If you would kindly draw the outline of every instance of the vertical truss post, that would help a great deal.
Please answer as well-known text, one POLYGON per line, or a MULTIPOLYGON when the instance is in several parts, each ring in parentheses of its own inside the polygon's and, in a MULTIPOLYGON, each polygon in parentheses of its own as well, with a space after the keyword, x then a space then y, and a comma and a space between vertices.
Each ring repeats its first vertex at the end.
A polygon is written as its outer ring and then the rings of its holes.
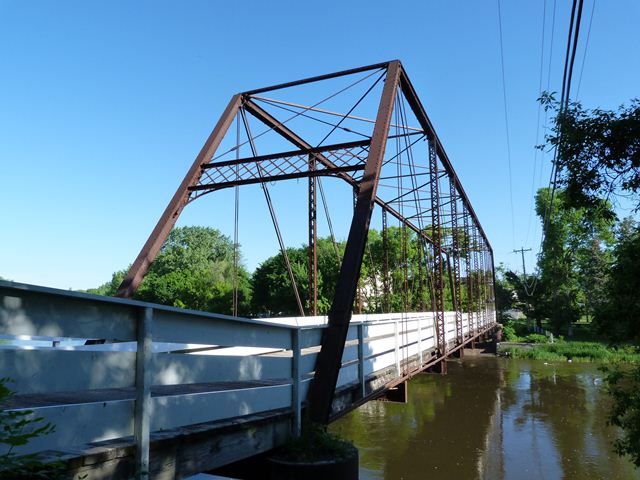
POLYGON ((234 95, 225 110, 171 200, 119 287, 115 296, 126 298, 131 298, 142 281, 151 264, 155 259, 163 244, 189 199, 189 187, 196 184, 202 174, 201 165, 211 159, 236 115, 241 104, 241 95, 234 95))
POLYGON ((491 290, 492 298, 491 296, 492 317, 494 324, 497 320, 496 308, 495 301, 496 303, 495 287, 496 283, 495 278, 495 268, 493 254, 493 252, 490 248, 489 253, 490 257, 491 279, 492 282, 491 286, 491 290))
MULTIPOLYGON (((308 253, 309 258, 308 267, 309 303, 309 313, 313 316, 317 315, 317 300, 318 296, 317 281, 317 203, 316 188, 317 182, 316 177, 310 176, 308 180, 308 200, 309 204, 308 219, 309 234, 308 253)), ((316 167, 316 159, 314 155, 309 155, 308 166, 310 172, 315 171, 316 167)))
MULTIPOLYGON (((363 297, 362 299, 361 279, 359 275, 357 282, 357 285, 355 301, 355 310, 358 314, 362 314, 362 305, 363 297)), ((353 209, 354 215, 356 210, 358 195, 358 191, 355 186, 353 189, 353 209)))
POLYGON ((418 237, 420 253, 418 260, 418 284, 419 306, 421 312, 425 312, 426 310, 425 294, 426 292, 425 284, 426 280, 425 279, 424 270, 422 262, 426 257, 424 242, 418 237))
MULTIPOLYGON (((444 310, 443 262, 441 250, 442 244, 441 233, 440 210, 438 162, 434 138, 429 138, 429 178, 431 198, 432 235, 434 255, 434 270, 433 275, 434 297, 435 301, 434 308, 435 323, 437 346, 439 356, 446 357, 446 330, 444 310)), ((443 357, 441 373, 446 373, 446 364, 443 357)))
POLYGON ((482 282, 479 269, 478 244, 478 232, 475 223, 472 228, 473 233, 472 237, 473 259, 474 285, 474 303, 473 310, 474 308, 475 325, 474 334, 477 332, 481 324, 479 308, 480 308, 482 282))
POLYGON ((350 229, 333 301, 328 318, 328 327, 323 331, 322 346, 316 362, 315 375, 309 394, 310 406, 309 411, 311 420, 321 423, 327 424, 329 420, 333 397, 341 365, 342 358, 367 239, 367 234, 372 213, 394 105, 401 67, 400 62, 392 61, 388 65, 382 94, 378 109, 369 152, 358 194, 357 202, 350 229))
POLYGON ((467 312, 468 334, 470 337, 473 333, 473 281, 472 274, 471 251, 471 234, 469 224, 469 216, 465 209, 463 218, 464 238, 465 264, 467 296, 466 294, 467 306, 467 312))
POLYGON ((382 231, 383 253, 383 296, 384 294, 383 303, 383 312, 388 313, 390 312, 390 288, 389 265, 389 244, 387 222, 387 214, 386 210, 382 210, 382 231))
POLYGON ((483 240, 482 245, 482 252, 481 256, 482 264, 482 318, 483 326, 486 327, 488 318, 487 306, 487 302, 489 290, 487 283, 488 279, 487 276, 487 257, 485 248, 483 240))
POLYGON ((409 271, 408 244, 408 235, 406 226, 403 224, 400 231, 401 237, 402 272, 403 289, 402 298, 403 312, 407 312, 410 311, 411 305, 411 301, 409 289, 409 271))
POLYGON ((483 264, 484 284, 485 288, 484 295, 484 304, 485 326, 489 325, 489 279, 488 258, 488 254, 486 245, 483 241, 483 264))
POLYGON ((453 301, 456 319, 456 330, 457 344, 461 345, 464 340, 463 336, 462 315, 462 308, 460 302, 461 298, 460 289, 460 257, 459 238, 458 219, 457 204, 458 200, 454 177, 449 176, 451 210, 452 230, 452 242, 453 268, 453 286, 452 291, 453 301))

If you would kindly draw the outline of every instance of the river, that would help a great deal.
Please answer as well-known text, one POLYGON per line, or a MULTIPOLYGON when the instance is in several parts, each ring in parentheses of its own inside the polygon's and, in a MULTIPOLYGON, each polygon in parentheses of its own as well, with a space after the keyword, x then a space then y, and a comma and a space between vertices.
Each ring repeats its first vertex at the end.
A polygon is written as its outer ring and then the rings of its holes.
POLYGON ((612 453, 611 442, 617 432, 606 424, 608 402, 598 365, 585 363, 547 363, 540 361, 506 359, 487 356, 468 356, 462 361, 449 361, 447 375, 421 374, 409 381, 409 399, 407 404, 372 401, 335 422, 330 430, 354 442, 360 453, 360 479, 454 479, 458 480, 597 479, 640 479, 640 470, 635 470, 632 463, 612 453))

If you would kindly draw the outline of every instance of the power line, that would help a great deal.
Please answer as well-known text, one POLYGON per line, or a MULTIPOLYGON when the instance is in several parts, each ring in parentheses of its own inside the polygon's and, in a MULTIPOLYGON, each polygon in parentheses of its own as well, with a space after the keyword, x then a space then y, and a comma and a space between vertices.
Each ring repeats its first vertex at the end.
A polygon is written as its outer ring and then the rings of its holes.
POLYGON ((586 58, 589 45, 590 35, 592 24, 595 8, 596 0, 593 0, 588 30, 586 39, 585 44, 584 54, 583 56, 579 79, 578 84, 576 91, 576 100, 577 100, 579 93, 581 85, 586 58))
MULTIPOLYGON (((537 146, 539 143, 541 104, 542 103, 538 102, 537 116, 535 148, 534 149, 534 155, 533 170, 531 182, 531 206, 529 210, 529 217, 527 225, 527 231, 525 239, 525 243, 528 243, 534 207, 534 193, 537 162, 539 150, 537 146)), ((542 90, 544 58, 544 53, 546 22, 546 0, 544 0, 543 4, 542 27, 540 63, 539 86, 538 90, 540 94, 542 90)), ((542 171, 542 158, 540 164, 540 168, 542 171)))
MULTIPOLYGON (((578 43, 584 0, 573 0, 571 13, 570 26, 567 40, 560 105, 559 110, 557 115, 561 115, 567 107, 569 102, 570 90, 577 46, 578 43)), ((543 226, 541 239, 538 256, 542 251, 545 238, 545 231, 547 230, 553 208, 553 202, 557 185, 558 170, 557 166, 558 156, 558 145, 562 140, 562 129, 560 128, 558 132, 558 140, 554 150, 549 186, 551 193, 549 201, 543 217, 543 226)), ((535 290, 538 274, 534 278, 531 293, 526 292, 531 296, 535 290)))
POLYGON ((504 61, 503 39, 501 13, 501 7, 500 0, 497 0, 498 6, 499 33, 500 43, 501 70, 502 74, 503 97, 506 135, 509 183, 510 205, 512 229, 512 241, 515 246, 515 220, 513 198, 512 178, 511 157, 508 114, 506 88, 504 61))

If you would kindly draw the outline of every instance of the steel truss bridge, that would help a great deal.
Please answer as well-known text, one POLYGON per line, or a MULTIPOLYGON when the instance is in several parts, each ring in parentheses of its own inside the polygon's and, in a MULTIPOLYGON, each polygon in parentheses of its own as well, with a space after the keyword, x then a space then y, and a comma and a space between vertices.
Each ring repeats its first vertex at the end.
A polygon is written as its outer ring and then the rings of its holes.
MULTIPOLYGON (((0 281, 0 337, 11 341, 0 348, 3 376, 14 377, 16 394, 3 408, 18 411, 28 409, 58 426, 55 433, 22 447, 19 452, 60 450, 71 471, 95 479, 150 473, 155 478, 175 478, 220 466, 279 445, 291 433, 299 433, 303 408, 312 420, 324 423, 396 387, 428 367, 446 373, 446 357, 461 354, 464 346, 495 328, 493 252, 491 246, 446 153, 400 61, 392 61, 245 92, 233 96, 122 283, 115 299, 0 281), (208 194, 252 184, 261 186, 287 267, 300 315, 264 321, 177 309, 130 300, 186 205, 208 194), (353 213, 331 306, 327 316, 318 315, 317 204, 322 203, 331 229, 322 177, 340 178, 353 190, 353 213), (308 288, 301 292, 295 281, 269 190, 271 183, 290 179, 308 180, 308 288), (390 312, 393 272, 388 259, 388 219, 399 222, 404 240, 410 234, 417 239, 419 261, 410 265, 404 242, 402 269, 404 309, 399 313, 390 312), (380 209, 384 250, 382 268, 361 279, 361 266, 371 254, 366 243, 374 209, 380 209), (362 308, 365 289, 380 289, 382 301, 376 314, 352 314, 362 308), (408 311, 409 284, 425 286, 417 313, 408 311)), ((238 300, 234 291, 234 312, 238 300)))

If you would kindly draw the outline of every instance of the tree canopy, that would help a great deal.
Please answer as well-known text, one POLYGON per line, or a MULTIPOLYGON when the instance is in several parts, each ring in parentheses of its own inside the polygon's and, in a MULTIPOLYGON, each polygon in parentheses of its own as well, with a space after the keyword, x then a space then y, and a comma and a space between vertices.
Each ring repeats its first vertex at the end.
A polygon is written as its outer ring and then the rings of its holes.
POLYGON ((574 323, 583 315, 592 314, 597 303, 602 301, 604 290, 604 279, 601 275, 609 266, 609 248, 613 241, 612 228, 615 222, 607 213, 610 209, 606 202, 599 200, 597 211, 587 214, 585 207, 576 208, 571 205, 566 191, 562 189, 553 192, 546 187, 538 191, 536 198, 536 211, 543 226, 544 238, 538 261, 539 273, 534 315, 539 320, 545 318, 549 319, 557 333, 574 323))
POLYGON ((565 190, 568 204, 574 207, 587 207, 589 212, 598 210, 602 205, 601 200, 620 195, 632 195, 636 209, 640 208, 640 146, 640 99, 633 99, 628 107, 622 106, 616 111, 584 108, 579 102, 572 102, 563 109, 553 95, 545 92, 540 99, 545 108, 555 112, 552 133, 546 137, 548 147, 557 147, 556 165, 559 183, 565 190))
MULTIPOLYGON (((559 191, 559 205, 553 205, 552 215, 545 230, 545 240, 539 261, 542 289, 539 295, 560 299, 564 304, 554 306, 563 310, 559 314, 574 319, 576 305, 581 302, 576 292, 582 292, 583 302, 602 334, 611 341, 624 343, 633 342, 637 349, 640 338, 640 228, 634 220, 626 219, 618 224, 616 239, 612 238, 612 225, 617 215, 608 200, 626 195, 638 212, 640 208, 640 101, 634 98, 629 107, 622 106, 616 111, 586 109, 577 101, 562 108, 552 95, 543 94, 541 100, 545 107, 556 111, 552 135, 547 136, 547 146, 557 148, 555 162, 559 191), (574 244, 571 224, 584 226, 581 243, 574 244), (580 273, 576 278, 571 272, 580 273)), ((614 367, 605 378, 613 403, 608 422, 621 428, 622 434, 613 446, 620 455, 629 455, 636 466, 640 467, 640 365, 630 368, 614 367)), ((547 309, 548 316, 560 315, 547 309)), ((538 215, 543 210, 538 206, 538 215)))
MULTIPOLYGON (((135 299, 185 308, 231 314, 234 279, 234 245, 230 239, 213 228, 192 226, 176 228, 171 232, 134 296, 135 299)), ((240 261, 237 276, 239 313, 248 315, 251 296, 249 274, 240 261)), ((106 295, 114 295, 126 273, 126 269, 114 273, 111 281, 88 292, 106 295)))

